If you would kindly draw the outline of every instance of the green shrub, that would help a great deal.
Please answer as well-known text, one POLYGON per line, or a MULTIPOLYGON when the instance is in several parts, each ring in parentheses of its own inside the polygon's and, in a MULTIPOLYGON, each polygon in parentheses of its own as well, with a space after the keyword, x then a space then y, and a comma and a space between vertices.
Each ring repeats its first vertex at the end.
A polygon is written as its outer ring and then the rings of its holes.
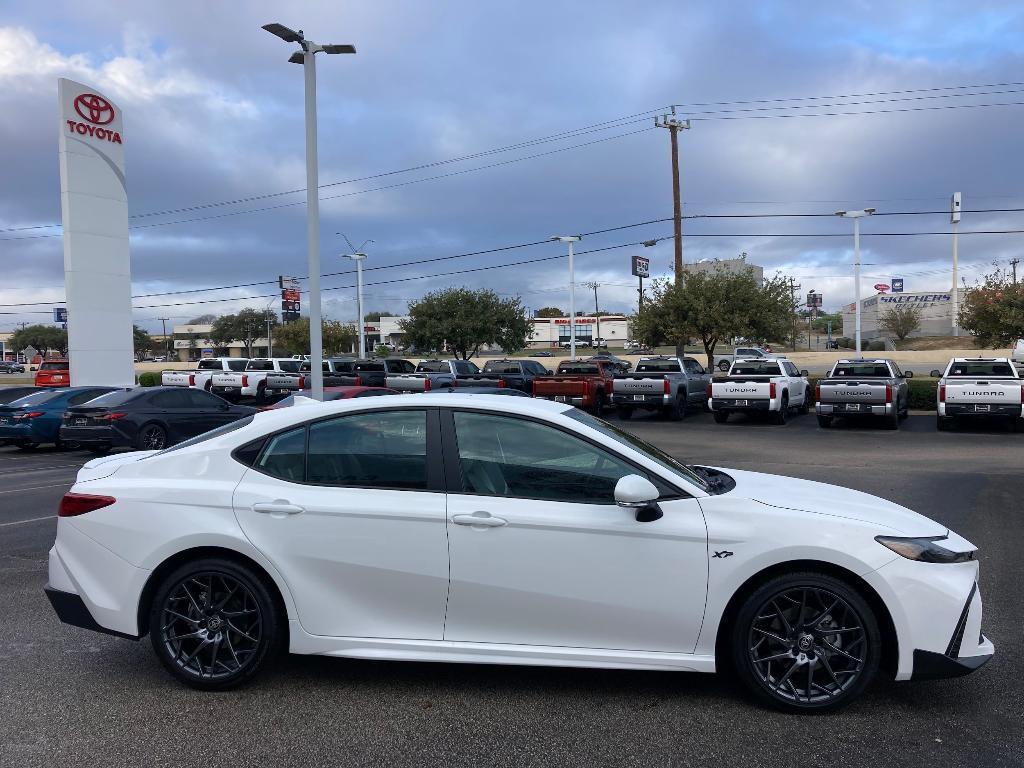
POLYGON ((138 375, 138 382, 140 386, 144 387, 159 386, 161 383, 161 374, 156 372, 147 371, 138 375))
POLYGON ((917 410, 927 410, 932 411, 936 410, 937 392, 937 379, 915 379, 909 381, 909 408, 917 410))
POLYGON ((885 342, 880 340, 874 340, 867 343, 863 345, 863 350, 876 351, 884 351, 886 347, 885 342))
POLYGON ((848 337, 838 337, 836 341, 840 348, 853 348, 855 344, 854 340, 848 337))

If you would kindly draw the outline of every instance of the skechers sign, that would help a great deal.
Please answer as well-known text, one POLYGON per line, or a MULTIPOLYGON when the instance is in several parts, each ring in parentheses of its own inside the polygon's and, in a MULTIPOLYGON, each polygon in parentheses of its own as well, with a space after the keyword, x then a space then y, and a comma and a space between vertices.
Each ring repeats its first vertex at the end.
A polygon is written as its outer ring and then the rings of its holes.
POLYGON ((121 136, 118 131, 103 127, 113 122, 115 115, 115 110, 112 104, 104 98, 98 95, 90 93, 84 93, 77 96, 73 102, 74 111, 87 122, 82 122, 71 119, 66 120, 69 132, 90 136, 119 144, 123 144, 121 136))
POLYGON ((877 297, 879 302, 889 304, 912 304, 923 308, 936 306, 951 302, 952 298, 951 293, 937 293, 933 294, 917 294, 885 295, 877 297))

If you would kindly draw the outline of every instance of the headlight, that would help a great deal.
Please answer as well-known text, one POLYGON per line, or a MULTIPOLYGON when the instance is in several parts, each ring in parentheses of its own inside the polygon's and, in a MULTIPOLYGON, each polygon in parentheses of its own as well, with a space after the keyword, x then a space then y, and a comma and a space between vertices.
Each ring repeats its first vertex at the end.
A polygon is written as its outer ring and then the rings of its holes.
POLYGON ((876 536, 875 540, 887 548, 908 559, 933 563, 953 563, 966 562, 974 559, 975 551, 954 552, 935 543, 948 538, 944 536, 926 537, 902 537, 876 536))

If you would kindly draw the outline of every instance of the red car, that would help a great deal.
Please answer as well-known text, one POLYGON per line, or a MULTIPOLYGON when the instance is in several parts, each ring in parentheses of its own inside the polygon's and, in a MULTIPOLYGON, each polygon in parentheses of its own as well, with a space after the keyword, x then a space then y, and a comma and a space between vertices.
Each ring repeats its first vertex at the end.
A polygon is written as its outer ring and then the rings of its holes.
POLYGON ((34 382, 35 386, 42 387, 70 387, 70 372, 68 360, 46 360, 40 364, 36 372, 34 382))
MULTIPOLYGON (((324 387, 324 401, 362 397, 400 394, 397 390, 381 387, 357 386, 324 387)), ((303 389, 288 396, 274 404, 260 409, 263 410, 270 410, 294 405, 296 396, 312 397, 312 389, 303 389)))

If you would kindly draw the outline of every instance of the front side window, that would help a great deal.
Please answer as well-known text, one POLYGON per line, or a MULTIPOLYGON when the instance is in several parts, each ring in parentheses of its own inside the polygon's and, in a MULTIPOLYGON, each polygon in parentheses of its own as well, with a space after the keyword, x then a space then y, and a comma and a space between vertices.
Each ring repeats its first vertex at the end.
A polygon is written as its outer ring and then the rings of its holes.
POLYGON ((326 485, 417 490, 427 490, 427 461, 426 454, 427 432, 425 410, 385 411, 357 414, 310 424, 306 482, 326 485))
POLYGON ((166 390, 153 394, 149 401, 152 406, 160 408, 187 408, 191 405, 184 391, 174 390, 166 390))
POLYGON ((639 472, 631 464, 581 439, 548 425, 507 416, 457 411, 454 415, 463 493, 581 503, 614 504, 614 487, 621 477, 639 472))

